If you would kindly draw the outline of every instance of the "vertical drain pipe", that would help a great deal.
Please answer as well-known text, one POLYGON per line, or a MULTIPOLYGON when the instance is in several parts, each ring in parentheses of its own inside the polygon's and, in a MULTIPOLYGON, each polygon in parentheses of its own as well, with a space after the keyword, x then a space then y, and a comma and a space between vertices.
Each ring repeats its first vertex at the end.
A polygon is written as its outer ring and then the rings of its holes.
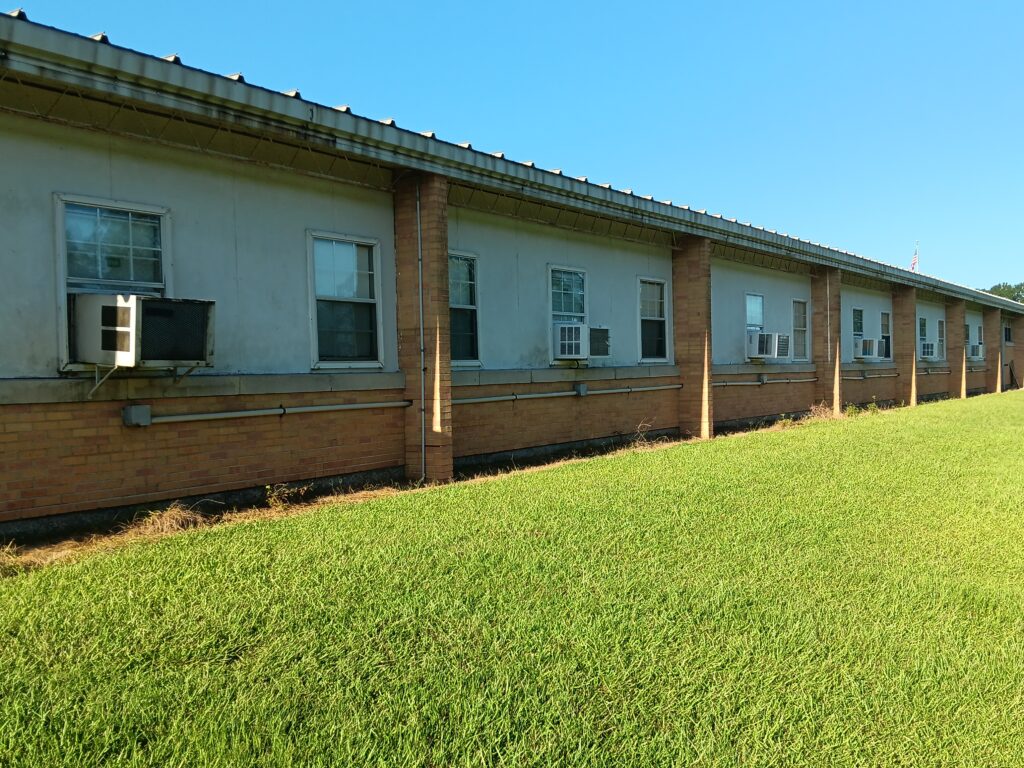
POLYGON ((419 329, 420 381, 421 452, 421 475, 418 482, 422 483, 425 479, 426 471, 425 449, 426 439, 425 384, 425 376, 426 372, 425 361, 424 301, 422 233, 420 193, 420 181, 417 177, 416 186, 416 213, 418 273, 419 329))

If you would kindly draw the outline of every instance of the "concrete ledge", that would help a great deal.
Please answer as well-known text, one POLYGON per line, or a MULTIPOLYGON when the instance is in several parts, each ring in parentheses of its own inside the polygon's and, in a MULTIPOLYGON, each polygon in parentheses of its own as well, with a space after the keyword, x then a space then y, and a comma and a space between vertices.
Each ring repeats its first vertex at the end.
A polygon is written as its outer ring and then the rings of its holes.
POLYGON ((816 366, 812 363, 786 364, 747 364, 718 364, 712 365, 712 375, 751 374, 801 373, 816 373, 816 366))
POLYGON ((483 370, 475 371, 452 371, 452 387, 485 385, 596 381, 619 379, 634 379, 668 377, 679 377, 679 368, 674 365, 652 365, 642 366, 564 368, 483 370))
MULTIPOLYGON (((331 392, 404 389, 406 376, 400 372, 368 372, 334 373, 277 374, 234 374, 228 375, 192 374, 175 385, 171 376, 138 376, 130 378, 111 378, 97 390, 90 402, 128 400, 313 392, 331 392)), ((94 383, 92 378, 54 378, 40 379, 0 379, 0 405, 83 402, 94 383)))

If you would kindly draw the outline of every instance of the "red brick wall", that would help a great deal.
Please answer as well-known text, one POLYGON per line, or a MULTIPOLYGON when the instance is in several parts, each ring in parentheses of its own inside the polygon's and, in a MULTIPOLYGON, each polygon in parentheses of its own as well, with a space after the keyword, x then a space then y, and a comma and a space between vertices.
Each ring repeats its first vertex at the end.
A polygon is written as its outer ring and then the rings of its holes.
POLYGON ((999 309, 991 308, 984 308, 983 313, 984 339, 985 339, 986 391, 992 393, 1002 391, 1003 363, 1003 334, 1001 313, 999 309))
MULTIPOLYGON (((815 384, 811 382, 787 384, 767 384, 755 386, 715 386, 713 390, 715 402, 715 418, 717 423, 746 419, 776 416, 809 411, 815 399, 815 384)), ((714 383, 729 381, 751 381, 757 378, 757 374, 714 375, 714 383)), ((769 374, 769 379, 814 378, 814 374, 785 373, 781 374, 769 374)))
POLYGON ((896 380, 897 395, 895 399, 907 406, 916 406, 918 392, 917 361, 917 341, 918 337, 917 316, 917 299, 916 288, 908 286, 895 286, 893 293, 893 361, 899 376, 896 380))
POLYGON ((950 383, 952 374, 939 372, 935 369, 936 372, 925 374, 925 368, 918 370, 917 385, 918 398, 931 397, 937 395, 949 395, 950 383))
POLYGON ((947 359, 950 369, 950 375, 948 381, 948 394, 954 398, 961 398, 966 396, 966 342, 964 325, 966 321, 966 301, 961 300, 947 302, 946 309, 947 359))
MULTIPOLYGON (((0 406, 0 521, 147 502, 404 465, 404 408, 393 408, 152 425, 148 427, 124 427, 121 419, 122 401, 0 406)), ((401 390, 350 393, 313 393, 166 399, 152 401, 154 415, 242 410, 288 406, 403 400, 401 390)))
POLYGON ((676 393, 679 411, 677 423, 684 434, 709 439, 713 433, 713 394, 710 388, 712 349, 711 316, 711 263, 712 241, 705 238, 680 238, 672 254, 673 311, 674 321, 674 348, 683 388, 676 393))
MULTIPOLYGON (((881 378, 853 379, 844 379, 843 384, 844 402, 859 405, 875 402, 898 402, 898 377, 879 377, 881 378)), ((895 369, 878 370, 870 372, 871 376, 896 373, 895 369)), ((845 376, 860 376, 859 372, 846 372, 845 376)))
MULTIPOLYGON (((656 430, 677 428, 679 389, 659 390, 660 391, 466 404, 453 405, 454 455, 458 457, 477 455, 584 440, 623 435, 636 435, 639 429, 656 430)), ((573 389, 571 381, 540 384, 456 386, 453 391, 454 399, 541 392, 560 392, 573 389)), ((588 381, 589 390, 668 385, 679 383, 676 378, 658 378, 588 381)))
POLYGON ((452 434, 448 264, 447 179, 433 175, 414 175, 405 177, 396 184, 394 197, 397 281, 397 303, 399 367, 406 372, 406 398, 414 403, 406 412, 406 475, 411 479, 419 479, 424 469, 427 480, 442 481, 452 478, 452 434), (425 442, 421 409, 421 393, 419 256, 422 249, 422 288, 425 357, 423 363, 424 372, 425 442), (421 464, 421 444, 426 446, 426 462, 421 464), (419 228, 417 224, 417 188, 419 192, 419 228))
POLYGON ((815 403, 832 407, 834 412, 838 412, 844 401, 843 389, 844 383, 841 374, 841 309, 842 275, 840 269, 818 268, 812 276, 812 344, 813 358, 817 371, 818 381, 815 385, 813 399, 815 403))
POLYGON ((984 390, 986 386, 986 377, 987 375, 985 371, 979 371, 975 372, 968 372, 967 377, 967 389, 970 391, 984 390))

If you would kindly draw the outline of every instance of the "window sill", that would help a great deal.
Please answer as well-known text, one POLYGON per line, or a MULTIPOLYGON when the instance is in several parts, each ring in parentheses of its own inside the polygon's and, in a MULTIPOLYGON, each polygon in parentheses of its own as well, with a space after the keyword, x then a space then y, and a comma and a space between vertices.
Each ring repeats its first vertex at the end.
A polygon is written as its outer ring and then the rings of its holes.
POLYGON ((654 365, 670 365, 672 364, 669 358, 665 357, 666 358, 643 358, 636 364, 641 366, 654 365))
POLYGON ((482 361, 477 360, 462 360, 456 361, 451 361, 451 366, 453 370, 462 369, 478 369, 483 367, 482 361))

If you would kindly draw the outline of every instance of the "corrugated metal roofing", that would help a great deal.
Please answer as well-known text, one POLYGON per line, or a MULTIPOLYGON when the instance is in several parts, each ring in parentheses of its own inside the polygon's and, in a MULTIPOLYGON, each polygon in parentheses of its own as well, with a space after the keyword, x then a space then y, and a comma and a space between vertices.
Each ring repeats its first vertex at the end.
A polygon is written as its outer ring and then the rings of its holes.
MULTIPOLYGON (((817 263, 826 263, 843 268, 876 273, 878 277, 940 291, 981 303, 1024 314, 1024 305, 972 288, 914 272, 844 250, 817 243, 717 214, 667 201, 655 201, 652 195, 636 195, 630 188, 615 190, 610 184, 590 182, 586 176, 572 177, 563 174, 561 169, 539 169, 533 161, 518 162, 507 159, 504 153, 475 150, 470 142, 454 143, 438 138, 433 131, 415 132, 400 128, 393 118, 378 120, 356 115, 348 105, 332 108, 304 100, 298 88, 281 93, 247 83, 241 74, 222 75, 185 65, 177 54, 159 57, 112 44, 104 32, 88 37, 30 21, 22 8, 7 13, 9 18, 38 30, 107 47, 143 60, 159 61, 209 77, 230 80, 256 92, 300 101, 320 109, 328 109, 363 123, 374 123, 403 134, 426 140, 436 147, 427 147, 425 153, 428 157, 470 166, 479 166, 478 158, 486 157, 492 164, 486 170, 504 177, 514 184, 524 181, 516 167, 558 178, 559 182, 550 185, 559 191, 589 199, 598 205, 606 203, 626 208, 641 215, 653 213, 658 218, 644 223, 656 227, 662 222, 676 221, 681 225, 691 225, 711 237, 718 237, 733 245, 738 240, 765 247, 817 263), (463 158, 444 151, 443 147, 460 150, 475 157, 463 158), (608 194, 625 196, 636 201, 610 199, 608 194), (567 187, 561 179, 580 186, 582 190, 567 187), (728 223, 728 230, 713 222, 728 223), (650 205, 639 205, 640 200, 650 205)), ((424 148, 408 146, 407 142, 363 131, 355 133, 362 138, 379 142, 382 146, 420 153, 424 148)), ((296 119, 294 111, 279 107, 271 97, 256 105, 251 99, 240 103, 285 118, 296 119)), ((170 78, 156 78, 152 72, 145 71, 146 80, 168 88, 170 78)), ((6 20, 0 17, 0 39, 14 40, 15 34, 3 34, 6 20)), ((209 88, 197 92, 202 96, 221 99, 225 98, 209 88)), ((36 48, 42 52, 56 52, 52 49, 36 48)), ((173 90, 180 90, 180 83, 173 83, 173 90)), ((93 60, 83 60, 83 64, 96 64, 93 60)), ((69 52, 61 50, 66 61, 69 52)), ((311 122, 312 115, 303 122, 311 122)), ((357 147, 355 142, 346 146, 357 147)))

